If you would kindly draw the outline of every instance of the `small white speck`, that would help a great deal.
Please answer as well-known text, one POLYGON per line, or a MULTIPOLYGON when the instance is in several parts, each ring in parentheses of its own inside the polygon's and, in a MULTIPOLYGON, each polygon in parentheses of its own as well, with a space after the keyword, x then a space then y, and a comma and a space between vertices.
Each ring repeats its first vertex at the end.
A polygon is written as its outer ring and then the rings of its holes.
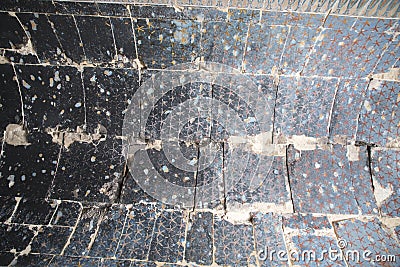
POLYGON ((95 162, 96 158, 97 157, 93 156, 91 158, 91 162, 95 162))
POLYGON ((76 109, 77 108, 81 107, 81 102, 77 102, 75 105, 76 109))

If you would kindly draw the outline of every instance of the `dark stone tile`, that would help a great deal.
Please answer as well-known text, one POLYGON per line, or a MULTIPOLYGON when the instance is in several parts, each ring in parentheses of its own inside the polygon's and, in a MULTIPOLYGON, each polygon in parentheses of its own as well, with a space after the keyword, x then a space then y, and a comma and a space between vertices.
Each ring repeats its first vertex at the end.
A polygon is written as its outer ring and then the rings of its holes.
POLYGON ((116 16, 120 17, 125 16, 129 16, 129 13, 126 5, 114 3, 97 3, 97 5, 101 15, 106 16, 116 16))
POLYGON ((14 79, 15 76, 14 71, 12 66, 8 64, 0 64, 0 76, 2 80, 0 84, 0 131, 4 132, 8 124, 17 124, 22 121, 21 102, 19 92, 18 85, 14 79))
POLYGON ((106 128, 107 134, 114 135, 122 135, 122 128, 124 117, 124 113, 133 95, 139 86, 138 79, 138 75, 136 71, 128 69, 116 69, 94 68, 85 68, 83 75, 86 99, 87 119, 87 130, 92 133, 98 126, 99 123, 106 128))
POLYGON ((13 261, 15 256, 14 253, 4 252, 0 252, 0 266, 9 266, 13 261))
POLYGON ((288 12, 266 11, 262 11, 262 17, 261 22, 270 25, 278 25, 297 26, 315 28, 322 26, 325 15, 319 14, 304 13, 296 12, 288 12))
POLYGON ((182 12, 178 12, 174 7, 163 6, 153 5, 130 5, 129 8, 133 19, 134 18, 144 18, 163 19, 170 20, 177 19, 181 19, 183 16, 182 12))
POLYGON ((97 266, 102 267, 130 267, 132 266, 132 262, 129 260, 121 260, 105 259, 101 259, 99 265, 97 266))
POLYGON ((23 198, 19 203, 17 210, 13 217, 12 222, 15 223, 19 223, 39 225, 45 225, 49 223, 54 212, 56 207, 56 202, 51 203, 41 199, 27 198, 23 198))
POLYGON ((231 22, 205 22, 203 26, 201 50, 201 56, 203 56, 205 61, 211 61, 225 64, 237 69, 241 69, 242 65, 242 60, 245 47, 245 43, 248 30, 248 24, 238 21, 233 21, 231 22))
POLYGON ((344 79, 340 81, 337 92, 335 98, 331 116, 330 129, 330 139, 334 139, 335 136, 344 136, 350 139, 355 139, 357 130, 358 120, 359 115, 361 111, 363 101, 365 97, 365 93, 368 86, 368 81, 364 80, 348 79, 344 79))
POLYGON ((137 58, 136 49, 135 39, 132 24, 130 18, 111 18, 111 23, 114 36, 117 53, 117 60, 118 66, 137 67, 136 63, 132 61, 137 58))
POLYGON ((184 20, 138 19, 134 24, 134 29, 136 33, 138 53, 143 61, 145 66, 149 68, 165 68, 176 64, 190 62, 194 61, 200 54, 200 23, 195 21, 188 20, 184 20))
POLYGON ((289 177, 295 211, 299 212, 322 213, 345 214, 377 214, 377 207, 374 199, 368 165, 368 155, 365 147, 359 147, 358 160, 349 160, 346 147, 339 145, 333 145, 330 151, 319 149, 311 151, 299 151, 291 147, 288 151, 289 177))
POLYGON ((0 222, 4 222, 11 217, 15 208, 17 201, 14 197, 6 196, 0 196, 0 218, 0 222))
POLYGON ((149 203, 157 203, 158 201, 146 193, 140 186, 136 181, 133 175, 129 172, 125 178, 121 194, 120 202, 126 204, 133 204, 142 202, 149 203))
POLYGON ((247 44, 244 59, 243 67, 246 72, 251 73, 261 73, 266 74, 271 73, 273 67, 278 67, 280 63, 280 60, 288 33, 288 28, 279 26, 269 26, 265 24, 256 24, 250 25, 249 34, 247 40, 247 44))
POLYGON ((111 26, 110 19, 105 17, 76 16, 76 20, 82 40, 85 53, 88 61, 90 62, 97 63, 108 62, 115 58, 116 52, 111 26))
MULTIPOLYGON (((399 46, 400 48, 399 40, 393 36, 392 42, 390 42, 387 48, 380 57, 379 61, 375 67, 373 73, 374 74, 378 74, 387 73, 389 72, 391 68, 395 68, 396 66, 395 65, 399 58, 399 46)), ((392 31, 395 32, 400 30, 397 26, 397 29, 393 29, 392 31)))
POLYGON ((32 230, 27 226, 19 225, 10 225, 0 224, 0 236, 2 237, 0 241, 0 252, 8 252, 14 249, 18 252, 22 251, 27 247, 31 240, 34 235, 32 230))
POLYGON ((285 243, 284 239, 282 223, 282 217, 278 215, 271 213, 254 213, 252 217, 257 256, 261 266, 287 266, 287 261, 281 261, 276 254, 280 251, 286 251, 285 243))
MULTIPOLYGON (((383 256, 396 255, 397 258, 399 254, 399 245, 397 240, 392 236, 387 228, 385 228, 377 218, 366 220, 363 221, 355 219, 339 221, 334 223, 334 227, 341 245, 342 251, 345 255, 352 255, 348 252, 355 251, 359 252, 359 258, 351 258, 347 260, 348 266, 364 266, 371 265, 379 262, 379 255, 383 256)), ((388 266, 396 266, 393 261, 388 260, 385 264, 388 266)))
POLYGON ((33 130, 40 130, 44 132, 47 127, 54 127, 59 126, 59 129, 75 129, 85 123, 84 116, 84 97, 81 78, 79 71, 73 67, 59 66, 61 67, 49 66, 23 65, 17 65, 16 69, 20 85, 24 103, 24 107, 28 129, 33 130))
MULTIPOLYGON (((339 77, 350 77, 361 78, 365 77, 372 72, 375 66, 378 62, 380 56, 393 39, 391 35, 384 33, 392 28, 395 22, 392 20, 384 20, 373 18, 359 18, 356 23, 349 27, 345 24, 341 27, 337 29, 327 29, 324 34, 319 36, 315 44, 316 51, 312 53, 309 61, 304 71, 304 75, 325 75, 339 77)), ((345 17, 340 20, 346 20, 345 17)))
POLYGON ((28 33, 31 38, 34 49, 42 62, 48 62, 56 64, 60 61, 63 61, 61 46, 58 40, 56 35, 53 30, 52 26, 48 19, 48 16, 44 14, 21 13, 17 15, 19 19, 25 28, 26 32, 28 33))
POLYGON ((373 178, 373 184, 375 189, 375 193, 376 197, 380 192, 379 189, 385 192, 379 197, 378 206, 382 214, 389 216, 396 217, 400 217, 400 193, 398 189, 400 185, 400 164, 399 166, 400 158, 400 151, 390 150, 380 150, 372 149, 371 169, 373 178))
POLYGON ((213 214, 208 212, 200 212, 192 215, 194 216, 189 220, 188 232, 186 239, 186 243, 185 258, 187 262, 192 262, 197 264, 206 265, 211 265, 213 258, 213 214))
POLYGON ((281 77, 277 96, 275 122, 275 134, 283 134, 284 136, 301 135, 305 135, 309 137, 327 137, 329 134, 329 116, 338 80, 336 79, 315 78, 311 79, 307 78, 281 77))
POLYGON ((80 143, 76 142, 71 145, 68 150, 62 152, 57 173, 55 177, 51 193, 51 198, 61 199, 87 201, 110 202, 116 197, 117 187, 122 175, 123 165, 121 141, 112 137, 108 137, 103 141, 96 143, 80 143))
POLYGON ((51 262, 49 266, 56 267, 75 266, 95 267, 99 267, 100 259, 94 258, 73 257, 59 256, 55 256, 51 262))
POLYGON ((74 17, 71 15, 48 15, 48 20, 52 23, 53 27, 61 46, 63 53, 65 53, 65 58, 66 62, 70 64, 72 60, 72 62, 78 63, 82 62, 86 58, 84 50, 81 41, 76 23, 74 17))
POLYGON ((43 227, 38 230, 38 235, 34 237, 31 246, 31 253, 54 254, 60 254, 62 251, 68 240, 68 239, 72 232, 72 228, 64 227, 43 227))
POLYGON ((399 135, 400 115, 400 108, 398 95, 400 94, 400 83, 392 81, 378 81, 376 82, 372 81, 368 87, 358 123, 359 123, 356 140, 384 147, 391 144, 394 144, 399 135))
POLYGON ((186 6, 188 7, 184 7, 183 14, 184 17, 187 18, 194 20, 201 21, 225 21, 227 17, 227 12, 222 11, 215 8, 207 7, 202 7, 186 6))
POLYGON ((283 74, 293 74, 300 73, 303 69, 307 60, 307 56, 308 56, 312 49, 316 39, 322 30, 318 28, 314 28, 302 27, 295 26, 290 28, 288 35, 285 41, 286 43, 282 52, 282 58, 279 64, 283 74))
POLYGON ((63 202, 59 203, 55 214, 51 222, 52 225, 63 226, 71 226, 71 227, 75 226, 82 208, 81 203, 61 201, 63 202))
POLYGON ((132 262, 130 267, 156 267, 156 263, 152 262, 134 261, 132 262))
POLYGON ((58 145, 53 143, 49 135, 41 133, 30 133, 28 136, 28 141, 31 145, 21 146, 4 145, 4 153, 0 159, 1 172, 0 187, 0 195, 5 196, 24 196, 32 198, 45 198, 55 173, 59 151, 60 149, 58 145))
POLYGON ((29 254, 27 255, 19 255, 17 259, 13 262, 16 264, 12 266, 20 267, 24 267, 28 266, 33 267, 37 267, 48 266, 54 256, 49 255, 29 254))
POLYGON ((37 56, 33 54, 26 54, 26 55, 18 53, 17 51, 8 50, 4 50, 4 55, 7 59, 10 62, 22 64, 26 63, 35 64, 39 64, 39 61, 37 56))
POLYGON ((121 237, 127 211, 124 206, 114 205, 106 212, 101 222, 94 242, 89 253, 90 256, 99 257, 113 257, 116 253, 121 237))
POLYGON ((227 20, 232 21, 236 20, 240 22, 251 22, 255 24, 259 22, 260 18, 260 10, 247 9, 239 8, 240 9, 233 8, 229 8, 227 14, 227 20))
POLYGON ((16 49, 20 48, 27 43, 27 37, 23 29, 19 23, 16 17, 12 16, 8 13, 0 12, 0 29, 1 33, 0 40, 0 48, 11 48, 16 49))
POLYGON ((177 262, 182 261, 183 257, 183 253, 184 249, 183 244, 185 237, 185 224, 183 215, 181 211, 174 210, 176 211, 162 211, 157 218, 154 227, 153 236, 150 247, 148 259, 152 261, 161 261, 173 263, 177 262))
MULTIPOLYGON (((89 245, 91 241, 95 237, 95 233, 101 220, 103 209, 95 207, 93 208, 84 208, 82 212, 82 216, 81 216, 77 226, 70 240, 68 247, 64 250, 64 255, 71 256, 87 256, 90 250, 89 245)), ((60 263, 61 265, 61 259, 59 259, 60 263)))
POLYGON ((99 11, 97 3, 91 2, 79 2, 59 1, 55 1, 54 3, 56 10, 57 13, 65 14, 82 15, 99 15, 99 11))
POLYGON ((219 218, 215 216, 214 221, 214 235, 215 257, 215 262, 220 265, 247 266, 248 260, 250 259, 250 255, 254 250, 253 227, 250 225, 245 224, 241 224, 235 225, 229 222, 219 218))
POLYGON ((121 237, 121 239, 116 255, 117 258, 128 258, 142 260, 146 260, 148 257, 148 253, 150 249, 151 241, 154 235, 153 232, 154 225, 156 221, 156 211, 153 205, 138 204, 138 205, 133 206, 132 210, 128 212, 124 228, 121 237))
POLYGON ((292 215, 284 215, 283 220, 283 224, 285 228, 298 229, 301 231, 311 232, 312 233, 316 230, 331 229, 332 227, 327 217, 323 215, 301 214, 294 214, 292 215))
POLYGON ((55 8, 53 2, 54 1, 40 0, 4 0, 6 1, 2 1, 1 10, 11 11, 18 12, 24 12, 37 13, 50 12, 48 13, 54 12, 55 8))

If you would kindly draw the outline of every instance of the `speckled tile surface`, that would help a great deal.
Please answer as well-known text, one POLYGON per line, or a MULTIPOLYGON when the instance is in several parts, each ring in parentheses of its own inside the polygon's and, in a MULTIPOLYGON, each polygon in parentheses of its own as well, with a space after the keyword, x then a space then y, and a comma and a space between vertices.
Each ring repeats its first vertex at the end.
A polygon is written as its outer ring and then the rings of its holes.
POLYGON ((0 9, 0 266, 324 266, 397 266, 400 259, 399 157, 399 63, 399 4, 397 0, 371 1, 192 0, 86 1, 2 0, 0 9), (349 256, 360 256, 358 262, 349 256))

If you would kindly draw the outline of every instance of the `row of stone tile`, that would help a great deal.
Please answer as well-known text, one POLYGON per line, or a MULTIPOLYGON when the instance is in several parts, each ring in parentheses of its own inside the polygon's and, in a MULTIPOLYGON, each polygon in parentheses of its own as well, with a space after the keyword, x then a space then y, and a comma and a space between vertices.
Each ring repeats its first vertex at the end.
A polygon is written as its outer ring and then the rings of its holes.
MULTIPOLYGON (((155 69, 166 68, 179 63, 193 62, 196 58, 223 63, 248 73, 267 74, 271 73, 273 67, 281 69, 282 73, 339 77, 365 78, 370 74, 388 72, 390 68, 394 67, 397 60, 398 42, 395 33, 399 31, 398 20, 389 19, 357 18, 330 16, 325 20, 323 15, 274 12, 264 14, 259 24, 260 15, 250 10, 233 10, 228 12, 228 21, 202 21, 167 16, 159 18, 158 14, 176 13, 168 8, 151 8, 155 11, 138 9, 137 15, 147 17, 133 20, 126 17, 113 17, 58 15, 23 13, 12 14, 0 12, 0 20, 10 26, 4 33, 0 45, 7 59, 14 62, 37 63, 36 62, 69 64, 87 62, 102 65, 137 66, 136 58, 140 59, 146 67, 155 69), (19 54, 17 49, 25 46, 25 53, 19 54), (33 47, 27 47, 27 39, 31 39, 33 47), (27 48, 32 54, 27 55, 27 48), (322 22, 326 28, 321 28, 322 22)), ((202 9, 195 16, 204 16, 202 9)))
MULTIPOLYGON (((305 266, 312 266, 316 264, 320 266, 356 266, 368 264, 381 255, 391 259, 399 257, 399 226, 389 226, 374 217, 352 218, 341 217, 337 219, 325 215, 297 214, 278 215, 271 213, 254 213, 248 222, 234 224, 209 212, 198 212, 190 214, 177 210, 161 210, 152 205, 139 204, 132 207, 115 205, 108 208, 84 208, 76 228, 53 226, 37 226, 10 224, 1 224, 2 237, 0 251, 5 255, 12 253, 18 255, 29 246, 29 252, 47 255, 60 255, 78 257, 95 257, 91 259, 73 258, 54 258, 49 266, 59 266, 56 262, 62 265, 62 261, 94 261, 97 265, 100 259, 115 258, 120 260, 131 259, 183 264, 192 262, 203 265, 210 265, 215 262, 219 265, 246 266, 251 264, 264 266, 273 265, 287 266, 289 260, 294 264, 305 266), (312 253, 308 257, 305 253, 312 253)), ((42 264, 50 257, 43 256, 42 264)), ((388 262, 389 266, 395 266, 393 262, 388 262)))

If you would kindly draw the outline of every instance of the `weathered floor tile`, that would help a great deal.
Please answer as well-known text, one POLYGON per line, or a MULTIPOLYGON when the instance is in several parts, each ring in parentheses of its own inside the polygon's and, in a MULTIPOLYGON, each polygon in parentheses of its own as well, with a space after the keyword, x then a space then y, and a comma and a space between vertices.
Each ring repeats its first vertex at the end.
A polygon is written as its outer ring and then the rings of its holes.
POLYGON ((122 128, 124 116, 124 112, 130 102, 131 99, 139 86, 137 72, 133 70, 123 69, 89 68, 85 68, 83 75, 85 90, 87 115, 87 128, 88 132, 93 132, 97 128, 99 123, 106 128, 107 134, 114 135, 122 135, 122 128))
POLYGON ((124 179, 124 182, 120 198, 120 202, 126 204, 132 204, 139 203, 142 201, 146 203, 156 203, 158 200, 155 199, 146 193, 143 189, 136 181, 135 179, 129 171, 124 179))
POLYGON ((78 224, 73 234, 67 247, 66 247, 64 255, 71 256, 87 256, 89 252, 90 248, 89 246, 92 240, 95 236, 98 226, 101 221, 103 209, 95 207, 93 208, 84 208, 78 224))
POLYGON ((129 260, 123 260, 105 259, 101 259, 99 265, 97 266, 102 267, 130 267, 132 266, 132 262, 129 260))
POLYGON ((187 232, 186 243, 185 258, 187 262, 192 262, 203 265, 211 265, 213 258, 213 214, 208 212, 200 212, 193 215, 193 218, 189 220, 188 233, 187 232))
POLYGON ((4 57, 10 62, 24 64, 24 63, 29 64, 39 64, 39 60, 36 54, 29 54, 19 53, 19 51, 9 50, 5 50, 4 53, 4 57))
POLYGON ((400 99, 398 96, 400 93, 400 83, 392 81, 381 81, 372 81, 369 86, 366 94, 366 98, 363 104, 360 117, 356 140, 380 146, 390 146, 395 143, 398 138, 400 130, 400 104, 399 106, 400 99))
POLYGON ((214 219, 214 237, 215 255, 215 259, 216 263, 221 265, 244 266, 248 266, 248 262, 251 254, 254 250, 254 246, 253 229, 251 225, 244 224, 240 225, 236 225, 223 219, 216 217, 214 219))
MULTIPOLYGON (((0 76, 2 80, 0 84, 0 131, 4 132, 8 124, 14 124, 22 122, 21 102, 20 98, 18 85, 14 79, 15 74, 13 68, 10 64, 0 64, 0 76)), ((0 136, 4 135, 0 132, 0 136)))
POLYGON ((15 257, 15 255, 14 253, 6 252, 0 252, 0 266, 9 266, 13 261, 15 257))
POLYGON ((17 252, 24 250, 29 244, 34 235, 33 231, 30 227, 22 225, 10 225, 0 224, 0 236, 2 237, 0 241, 0 252, 9 252, 14 249, 17 252))
POLYGON ((109 202, 115 198, 119 181, 121 177, 123 167, 122 164, 123 162, 121 152, 121 141, 111 137, 107 137, 104 141, 100 141, 96 143, 72 143, 68 150, 64 150, 61 155, 57 173, 54 179, 54 183, 51 192, 51 197, 58 199, 89 201, 109 202))
POLYGON ((138 53, 146 66, 149 68, 165 68, 176 64, 190 62, 194 61, 199 56, 200 48, 200 23, 195 21, 187 20, 138 19, 134 24, 134 29, 136 34, 138 49, 138 53))
POLYGON ((356 158, 348 158, 346 146, 337 145, 333 145, 330 150, 299 151, 290 146, 288 153, 289 176, 295 211, 300 212, 328 213, 339 214, 377 214, 377 209, 373 194, 371 181, 368 164, 367 151, 365 147, 356 148, 356 158))
POLYGON ((123 228, 127 211, 124 206, 114 205, 106 212, 102 219, 97 232, 95 240, 93 244, 89 253, 90 256, 99 257, 113 257, 116 253, 117 247, 120 241, 123 228))
POLYGON ((35 12, 39 13, 48 12, 54 12, 54 6, 53 2, 48 1, 44 0, 30 0, 18 1, 18 2, 11 0, 7 0, 3 1, 2 6, 1 5, 2 10, 18 12, 30 12, 34 13, 35 12))
POLYGON ((6 196, 0 196, 0 222, 4 222, 10 218, 14 211, 17 201, 15 198, 16 197, 6 196))
POLYGON ((398 189, 400 185, 400 151, 390 150, 381 150, 373 149, 371 155, 371 168, 373 179, 374 193, 378 203, 381 213, 385 215, 396 217, 400 217, 400 193, 398 189))
POLYGON ((78 15, 97 15, 99 14, 99 10, 97 4, 81 2, 58 1, 57 1, 54 3, 57 13, 71 14, 78 15))
POLYGON ((61 46, 49 20, 47 14, 19 13, 17 16, 19 20, 20 20, 26 31, 29 34, 36 52, 39 58, 42 62, 51 62, 49 63, 63 62, 63 58, 62 53, 61 46))
POLYGON ((134 206, 131 211, 128 212, 126 220, 121 236, 121 238, 116 255, 117 258, 128 258, 141 260, 145 260, 148 258, 148 254, 150 247, 152 238, 154 238, 153 230, 156 219, 156 211, 154 205, 148 205, 140 204, 134 206))
POLYGON ((80 63, 86 59, 85 52, 83 46, 74 17, 70 15, 48 15, 48 18, 54 29, 54 31, 60 44, 60 49, 65 55, 65 61, 70 64, 71 62, 80 63))
POLYGON ((342 79, 339 83, 334 102, 330 121, 329 136, 331 140, 336 138, 334 136, 341 136, 346 137, 354 140, 356 136, 358 122, 358 118, 361 111, 363 101, 365 97, 366 90, 368 86, 368 80, 346 79, 342 79))
POLYGON ((74 227, 78 219, 80 213, 82 209, 82 205, 80 203, 63 201, 59 203, 55 214, 51 222, 52 225, 61 226, 69 226, 74 227))
POLYGON ((69 67, 25 65, 17 65, 16 69, 22 94, 27 125, 29 130, 38 129, 44 132, 47 127, 54 128, 58 126, 62 129, 70 128, 75 129, 76 127, 84 124, 84 97, 81 78, 79 71, 73 67, 69 67))
POLYGON ((182 261, 183 257, 184 246, 185 230, 185 224, 183 215, 182 211, 161 211, 155 223, 154 227, 153 238, 152 237, 149 253, 149 260, 154 261, 161 261, 173 263, 177 262, 182 261))
POLYGON ((135 39, 133 27, 130 18, 110 18, 113 32, 114 36, 117 53, 117 58, 118 66, 137 67, 137 64, 133 62, 137 57, 135 39))
POLYGON ((388 260, 385 262, 381 262, 383 266, 394 266, 393 256, 398 259, 400 252, 399 243, 386 227, 374 217, 373 219, 363 221, 355 219, 345 220, 334 223, 334 227, 340 241, 342 252, 343 250, 344 255, 350 257, 347 261, 348 266, 373 266, 380 265, 379 262, 372 262, 375 261, 379 261, 380 257, 384 257, 388 260), (358 251, 358 254, 353 254, 352 251, 358 251))
POLYGON ((338 81, 337 79, 314 78, 314 79, 307 78, 285 77, 281 77, 279 85, 276 103, 275 130, 275 134, 283 134, 284 136, 301 135, 305 135, 309 137, 327 137, 329 129, 329 118, 333 100, 338 81))
POLYGON ((203 56, 206 61, 210 61, 222 63, 230 66, 236 69, 241 69, 242 65, 242 60, 245 47, 245 42, 248 29, 248 25, 245 23, 237 21, 227 22, 206 22, 203 27, 201 49, 201 56, 203 56))
POLYGON ((281 260, 278 256, 279 251, 286 251, 285 243, 283 233, 282 221, 282 217, 278 215, 271 213, 256 213, 252 215, 252 224, 253 222, 255 240, 257 256, 260 264, 260 266, 287 266, 287 260, 281 260))
POLYGON ((34 238, 31 244, 31 253, 56 254, 60 254, 67 243, 67 241, 70 236, 72 232, 72 228, 66 227, 57 227, 41 227, 38 231, 38 235, 34 237, 34 238))
POLYGON ((60 256, 55 256, 51 261, 49 265, 50 266, 54 267, 75 266, 95 267, 99 267, 100 259, 94 258, 87 258, 79 257, 81 258, 76 257, 60 256))
POLYGON ((132 262, 130 267, 156 267, 156 263, 152 262, 136 261, 134 261, 132 262))
POLYGON ((0 15, 0 24, 2 25, 6 25, 8 26, 1 29, 2 34, 0 38, 0 47, 3 48, 20 48, 26 43, 27 37, 24 31, 24 30, 19 23, 16 17, 10 15, 9 13, 1 12, 0 15))
POLYGON ((116 55, 116 50, 109 18, 105 17, 79 16, 76 16, 76 21, 83 44, 84 50, 88 61, 94 63, 103 63, 111 61, 116 55))
POLYGON ((15 146, 4 144, 4 151, 3 155, 0 159, 1 172, 0 177, 4 178, 0 180, 0 195, 5 196, 23 196, 33 198, 45 198, 56 170, 57 161, 60 148, 57 144, 53 143, 49 135, 41 133, 30 133, 28 136, 28 141, 31 145, 23 146, 15 146))
POLYGON ((101 15, 106 16, 129 16, 128 8, 126 5, 113 3, 97 3, 98 9, 99 10, 101 15))
POLYGON ((15 263, 16 264, 12 266, 21 267, 29 266, 34 267, 41 267, 46 266, 50 263, 54 256, 49 255, 29 254, 27 255, 19 255, 14 261, 15 263))
POLYGON ((39 225, 45 225, 49 223, 54 213, 56 206, 56 202, 45 201, 44 199, 28 198, 22 198, 19 203, 18 207, 12 219, 12 223, 19 223, 39 225))
POLYGON ((280 26, 271 26, 264 24, 251 24, 249 30, 245 54, 243 64, 244 71, 248 73, 257 73, 268 74, 272 72, 273 67, 277 68, 280 64, 280 60, 287 37, 288 31, 288 27, 280 26), (261 57, 260 55, 265 55, 261 57))
POLYGON ((179 12, 174 8, 169 6, 147 5, 130 5, 129 7, 132 18, 144 18, 172 20, 173 19, 179 19, 183 18, 182 13, 183 12, 179 12))

